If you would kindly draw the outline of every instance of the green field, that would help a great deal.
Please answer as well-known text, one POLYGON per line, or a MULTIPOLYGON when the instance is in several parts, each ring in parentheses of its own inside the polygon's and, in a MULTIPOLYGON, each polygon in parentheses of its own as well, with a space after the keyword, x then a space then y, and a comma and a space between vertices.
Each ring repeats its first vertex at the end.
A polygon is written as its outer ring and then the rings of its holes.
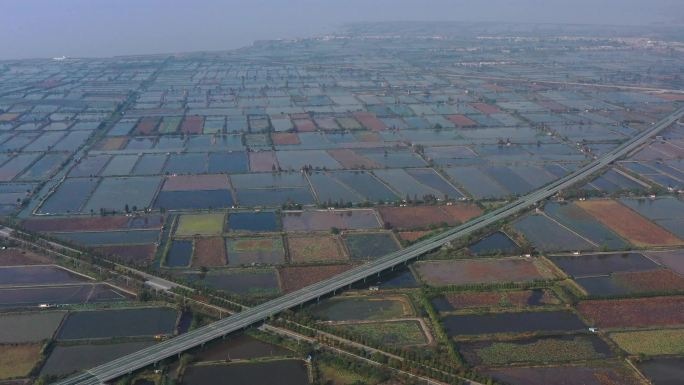
POLYGON ((363 341, 370 341, 379 344, 394 346, 405 346, 426 344, 427 340, 420 325, 417 321, 401 321, 397 322, 381 322, 338 325, 335 328, 348 331, 363 341))
POLYGON ((0 345, 0 379, 7 379, 27 376, 40 358, 41 346, 37 344, 29 344, 25 345, 0 345))
POLYGON ((402 301, 389 298, 355 297, 341 297, 327 300, 312 307, 312 313, 317 317, 326 320, 338 321, 357 320, 383 320, 403 317, 411 314, 410 309, 406 309, 402 301))
POLYGON ((190 214, 188 215, 181 215, 178 224, 175 234, 177 236, 210 235, 219 235, 223 232, 224 214, 190 214))
POLYGON ((182 120, 182 117, 164 117, 161 124, 159 128, 159 132, 164 134, 169 133, 175 133, 177 130, 182 120))
POLYGON ((468 348, 468 344, 464 342, 465 357, 475 355, 479 364, 490 365, 500 365, 518 362, 532 362, 536 363, 553 362, 562 362, 605 358, 611 353, 606 350, 602 352, 597 351, 594 340, 585 336, 570 336, 564 337, 505 342, 494 342, 474 343, 472 347, 468 348))
POLYGON ((611 333, 610 338, 616 342, 621 348, 631 354, 661 355, 668 354, 684 354, 684 329, 667 329, 663 330, 657 330, 635 331, 611 333))
POLYGON ((336 367, 322 363, 318 368, 320 371, 322 378, 326 381, 325 384, 340 385, 349 385, 367 380, 364 377, 352 371, 346 370, 341 370, 336 367))

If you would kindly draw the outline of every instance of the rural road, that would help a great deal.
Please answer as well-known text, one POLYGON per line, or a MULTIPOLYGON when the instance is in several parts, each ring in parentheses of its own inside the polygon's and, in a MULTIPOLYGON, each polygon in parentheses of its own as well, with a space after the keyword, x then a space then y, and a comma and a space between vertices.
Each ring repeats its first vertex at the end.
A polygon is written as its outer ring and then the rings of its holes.
POLYGON ((576 171, 513 202, 445 232, 396 252, 391 253, 338 275, 233 315, 192 331, 114 360, 57 383, 61 385, 96 385, 119 377, 183 352, 187 350, 259 322, 283 311, 334 292, 366 278, 405 263, 421 255, 434 250, 449 242, 486 227, 532 206, 538 202, 548 198, 597 172, 641 145, 673 123, 684 115, 683 107, 603 156, 576 171))

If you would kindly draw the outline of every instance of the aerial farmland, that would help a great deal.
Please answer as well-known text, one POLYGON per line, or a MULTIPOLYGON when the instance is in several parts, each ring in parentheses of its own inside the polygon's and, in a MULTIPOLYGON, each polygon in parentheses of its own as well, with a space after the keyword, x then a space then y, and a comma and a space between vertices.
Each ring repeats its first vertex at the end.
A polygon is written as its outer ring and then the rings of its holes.
POLYGON ((303 289, 408 250, 481 218, 579 171, 645 134, 645 140, 619 159, 507 217, 435 247, 413 259, 368 276, 211 341, 196 344, 112 380, 116 383, 209 385, 228 377, 237 385, 278 383, 287 385, 418 384, 681 384, 684 350, 684 138, 681 46, 664 38, 648 46, 601 29, 580 38, 541 33, 532 40, 482 25, 356 24, 330 36, 262 42, 234 51, 108 58, 0 61, 0 242, 0 379, 40 384, 57 383, 126 355, 166 344, 303 289), (652 136, 649 132, 674 116, 674 121, 652 136))

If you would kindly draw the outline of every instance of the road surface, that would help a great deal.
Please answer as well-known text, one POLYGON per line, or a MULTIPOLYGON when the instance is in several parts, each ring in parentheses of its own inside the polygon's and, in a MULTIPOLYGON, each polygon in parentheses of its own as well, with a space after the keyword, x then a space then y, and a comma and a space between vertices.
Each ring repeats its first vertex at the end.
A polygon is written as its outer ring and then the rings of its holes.
POLYGON ((57 383, 59 385, 96 385, 119 377, 183 352, 187 350, 267 319, 283 311, 342 289, 354 283, 402 264, 428 252, 432 251, 453 240, 460 238, 497 222, 532 206, 538 202, 550 197, 597 172, 641 145, 673 123, 684 115, 684 108, 682 108, 600 158, 570 174, 538 190, 528 194, 511 203, 438 235, 417 243, 402 250, 394 252, 330 278, 272 300, 184 334, 93 368, 87 371, 57 383))

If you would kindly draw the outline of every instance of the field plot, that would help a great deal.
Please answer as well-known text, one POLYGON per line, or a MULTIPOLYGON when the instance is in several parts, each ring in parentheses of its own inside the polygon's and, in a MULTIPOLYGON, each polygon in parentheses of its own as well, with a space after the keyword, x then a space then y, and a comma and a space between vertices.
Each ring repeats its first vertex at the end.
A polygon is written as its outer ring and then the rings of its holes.
POLYGON ((477 206, 472 204, 456 204, 449 206, 427 206, 405 207, 380 207, 378 211, 382 218, 386 228, 411 229, 428 227, 432 225, 440 225, 445 224, 451 226, 456 225, 478 216, 482 213, 481 209, 477 206))
POLYGON ((227 263, 224 239, 220 237, 209 237, 207 238, 199 238, 195 239, 192 261, 193 267, 212 267, 225 266, 227 263))
POLYGON ((399 250, 399 246, 392 233, 351 233, 343 235, 343 239, 352 260, 363 260, 377 258, 395 251, 399 250))
POLYGON ((684 324, 684 297, 663 297, 594 301, 581 301, 577 308, 581 315, 592 322, 594 326, 605 328, 630 328, 663 326, 684 324))
POLYGON ((131 208, 143 209, 150 207, 152 201, 161 182, 161 177, 132 177, 110 178, 104 178, 93 193, 81 212, 87 213, 93 211, 98 213, 101 209, 114 210, 122 212, 127 205, 131 208))
POLYGON ((676 250, 672 251, 645 252, 645 254, 650 258, 672 270, 680 275, 684 275, 684 250, 676 250))
POLYGON ((226 241, 226 248, 228 256, 228 264, 232 266, 263 264, 270 264, 277 265, 285 262, 285 252, 282 237, 255 237, 253 238, 228 238, 226 241))
POLYGON ((162 207, 168 209, 203 209, 229 207, 233 205, 233 198, 230 189, 230 184, 226 175, 220 174, 209 174, 207 175, 180 175, 167 177, 161 190, 158 195, 154 205, 157 208, 162 207))
POLYGON ((369 169, 380 168, 381 166, 377 163, 363 156, 362 156, 350 149, 331 149, 327 150, 328 154, 339 163, 346 169, 369 169))
POLYGON ((154 117, 147 117, 140 120, 135 128, 135 135, 151 135, 159 123, 159 119, 154 117))
POLYGON ((63 218, 47 219, 36 219, 32 218, 22 222, 22 226, 28 230, 32 231, 49 232, 63 232, 96 231, 119 230, 134 228, 153 228, 160 229, 163 222, 163 217, 152 215, 150 216, 129 217, 127 216, 108 216, 63 218))
POLYGON ((464 285, 480 283, 519 282, 547 279, 552 277, 548 270, 540 261, 527 258, 506 258, 504 259, 450 260, 440 261, 419 261, 414 265, 420 279, 427 284, 436 286, 455 285, 464 285))
POLYGON ((504 233, 499 231, 491 234, 468 246, 468 251, 473 254, 476 255, 516 254, 520 252, 519 246, 510 238, 504 233))
POLYGON ((649 221, 630 209, 613 200, 589 200, 587 201, 577 202, 577 204, 615 232, 635 245, 643 246, 666 245, 676 245, 684 243, 683 241, 664 229, 649 221))
POLYGON ((602 364, 598 365, 562 366, 516 367, 501 368, 484 370, 483 374, 490 376, 499 381, 513 385, 547 385, 551 384, 566 385, 606 385, 610 384, 631 385, 643 385, 643 381, 637 373, 626 366, 611 364, 602 364))
POLYGON ((208 158, 208 171, 210 174, 221 173, 243 173, 248 171, 248 159, 245 152, 239 151, 240 152, 218 153, 209 153, 208 158))
POLYGON ((282 290, 287 293, 294 291, 323 280, 334 276, 352 268, 352 265, 341 264, 336 265, 308 266, 293 266, 283 267, 278 270, 282 290))
POLYGON ((596 247, 584 239, 556 223, 547 217, 542 215, 528 215, 512 223, 513 227, 527 238, 537 250, 545 252, 576 250, 590 250, 596 247))
POLYGON ((135 265, 148 263, 153 259, 157 249, 156 244, 143 244, 139 245, 114 245, 93 247, 94 250, 101 253, 106 256, 112 256, 125 262, 134 264, 135 265))
POLYGON ((164 265, 168 267, 188 267, 193 253, 193 242, 186 240, 173 240, 170 245, 166 256, 164 265))
POLYGON ((548 258, 569 276, 579 277, 601 275, 607 275, 616 272, 634 272, 658 269, 659 265, 654 262, 640 253, 631 252, 625 253, 579 255, 549 256, 548 258))
POLYGON ((185 175, 171 176, 167 177, 162 188, 162 191, 188 191, 229 189, 230 185, 227 175, 217 174, 210 174, 208 175, 185 175))
POLYGON ((107 231, 99 232, 95 231, 91 232, 86 231, 84 232, 52 233, 52 235, 58 238, 88 246, 117 245, 140 244, 151 244, 157 241, 159 237, 159 230, 122 230, 120 231, 107 231))
POLYGON ((455 315, 443 317, 443 323, 446 332, 450 337, 462 335, 464 336, 471 335, 507 333, 556 332, 580 331, 586 327, 577 315, 568 311, 548 311, 544 312, 524 312, 502 313, 455 315))
POLYGON ((224 341, 209 345, 203 349, 193 353, 196 362, 222 361, 229 357, 233 360, 248 360, 269 357, 293 356, 294 352, 278 345, 271 344, 245 334, 239 334, 224 341))
POLYGON ((323 320, 336 321, 367 320, 383 320, 395 318, 399 318, 413 315, 412 309, 406 298, 402 297, 387 297, 350 296, 342 297, 332 298, 318 304, 314 304, 310 310, 314 316, 323 320))
POLYGON ((624 350, 630 354, 638 355, 639 354, 644 354, 652 356, 657 355, 665 355, 684 354, 684 329, 664 329, 660 330, 650 330, 621 332, 611 333, 610 338, 614 341, 624 350))
POLYGON ((0 249, 0 266, 34 265, 43 265, 52 263, 52 260, 46 256, 22 249, 9 247, 4 250, 0 249))
POLYGON ((49 195, 41 206, 38 211, 43 214, 64 214, 74 212, 79 212, 92 192, 97 186, 99 182, 99 178, 68 178, 60 185, 56 191, 49 195))
POLYGON ((576 278, 576 282, 586 290, 590 295, 597 296, 620 296, 636 294, 646 294, 678 292, 684 291, 684 278, 670 270, 662 269, 657 270, 630 272, 619 272, 604 276, 597 276, 576 278))
POLYGON ((10 266, 0 267, 0 286, 27 285, 62 284, 78 283, 88 281, 88 279, 84 277, 71 272, 56 265, 36 265, 32 266, 10 266))
POLYGON ((282 217, 283 227, 285 231, 302 231, 306 232, 313 231, 328 231, 332 228, 336 228, 342 230, 376 229, 382 227, 374 210, 361 209, 363 210, 334 210, 336 211, 309 210, 298 212, 285 212, 282 217))
POLYGON ((538 289, 530 290, 502 292, 476 292, 448 293, 430 300, 432 304, 438 312, 444 312, 472 308, 497 307, 515 307, 519 308, 531 306, 537 306, 559 304, 560 302, 550 291, 538 289))
POLYGON ((39 375, 64 375, 93 367, 153 345, 152 341, 143 341, 141 342, 130 342, 106 344, 64 345, 59 345, 55 346, 42 368, 39 375))
POLYGON ((250 171, 255 172, 271 172, 278 169, 279 166, 274 151, 249 151, 249 159, 250 171))
POLYGON ((533 338, 503 342, 495 341, 459 342, 459 350, 469 364, 476 365, 496 366, 517 363, 555 363, 611 358, 613 355, 608 345, 598 337, 593 335, 565 335, 567 336, 533 338))
POLYGON ((655 384, 662 385, 681 385, 681 379, 684 378, 684 358, 680 357, 661 357, 642 362, 638 364, 638 368, 655 384))
POLYGON ((28 375, 41 358, 42 345, 30 344, 28 345, 0 345, 0 380, 12 378, 24 377, 28 375))
POLYGON ((58 340, 99 339, 106 338, 153 336, 159 334, 172 335, 176 325, 177 313, 175 309, 158 307, 160 308, 140 308, 105 310, 76 312, 68 315, 57 336, 58 340))
POLYGON ((278 278, 275 269, 261 269, 242 269, 214 270, 202 275, 198 274, 186 274, 182 277, 189 280, 214 289, 236 294, 254 296, 271 296, 279 293, 278 282, 278 278))
POLYGON ((204 122, 204 117, 198 116, 186 116, 182 123, 180 128, 181 132, 188 134, 201 134, 203 130, 204 122))
POLYGON ((312 187, 315 192, 318 202, 326 205, 329 207, 338 204, 343 207, 348 203, 359 203, 365 201, 365 198, 332 176, 331 174, 322 172, 313 172, 308 177, 312 187))
POLYGON ((217 378, 230 379, 231 385, 277 384, 282 385, 305 385, 309 384, 308 373, 306 366, 303 361, 290 359, 263 362, 247 363, 239 363, 227 365, 217 364, 190 366, 185 372, 181 383, 184 385, 205 385, 215 383, 217 378))
POLYGON ((336 325, 335 328, 345 331, 357 336, 362 339, 385 345, 396 347, 423 345, 427 344, 428 340, 422 327, 419 321, 408 320, 406 321, 369 322, 349 324, 336 325))
POLYGON ((186 214, 180 216, 175 235, 178 236, 208 235, 219 235, 223 232, 224 214, 218 213, 213 214, 186 214))
POLYGON ((234 212, 229 214, 228 221, 228 230, 235 232, 273 232, 279 230, 279 219, 276 212, 268 211, 260 211, 258 212, 234 212))
POLYGON ((0 315, 0 343, 5 344, 13 344, 35 342, 51 339, 66 314, 65 312, 42 312, 38 313, 11 313, 0 315))
POLYGON ((682 222, 684 215, 684 202, 674 197, 662 197, 655 199, 620 199, 621 203, 627 206, 641 215, 653 221, 657 224, 680 238, 684 237, 684 222, 682 222))
POLYGON ((601 246, 605 246, 611 249, 622 249, 628 246, 626 242, 616 234, 604 226, 589 214, 573 203, 565 204, 561 204, 553 202, 548 202, 544 208, 544 212, 552 218, 569 228, 583 237, 590 240, 594 243, 601 246))
POLYGON ((290 259, 292 263, 324 262, 346 260, 347 258, 343 250, 338 238, 331 236, 301 236, 289 235, 287 240, 290 259))
POLYGON ((364 171, 333 171, 328 173, 339 182, 355 193, 363 197, 366 202, 393 202, 399 199, 396 193, 391 190, 383 183, 376 178, 372 173, 364 171))
POLYGON ((79 304, 103 302, 111 302, 128 301, 130 298, 105 284, 85 284, 81 285, 51 286, 44 285, 32 287, 8 288, 0 288, 0 307, 16 307, 37 306, 43 304, 79 304))

